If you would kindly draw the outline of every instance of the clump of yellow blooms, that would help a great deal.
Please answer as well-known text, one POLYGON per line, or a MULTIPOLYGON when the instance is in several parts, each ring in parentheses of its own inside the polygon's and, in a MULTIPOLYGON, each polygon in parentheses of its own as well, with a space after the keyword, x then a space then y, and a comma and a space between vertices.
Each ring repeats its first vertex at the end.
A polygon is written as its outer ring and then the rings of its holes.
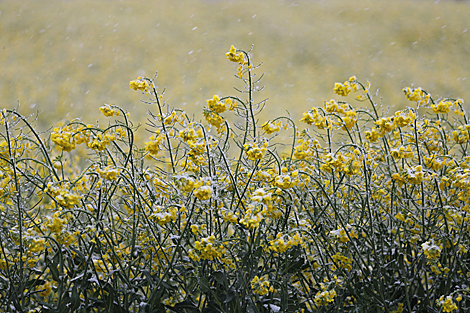
POLYGON ((105 167, 107 168, 101 169, 97 169, 97 170, 101 177, 107 180, 116 180, 119 174, 119 170, 117 168, 110 166, 105 167))
POLYGON ((214 94, 213 99, 211 99, 207 100, 208 108, 212 111, 218 113, 222 113, 226 111, 227 107, 225 102, 221 102, 220 99, 220 97, 214 94))
POLYGON ((414 102, 417 102, 419 108, 420 106, 429 104, 431 98, 430 94, 423 91, 421 87, 415 88, 407 87, 403 89, 403 90, 407 99, 414 102))
POLYGON ((49 194, 56 200, 58 204, 64 207, 69 209, 80 203, 81 196, 80 196, 73 192, 69 191, 69 184, 65 183, 65 184, 54 185, 53 183, 49 183, 44 191, 44 192, 49 194))
POLYGON ((336 253, 336 254, 332 256, 333 261, 333 265, 331 266, 332 270, 336 270, 338 268, 344 268, 348 270, 352 270, 352 259, 347 257, 343 255, 339 252, 336 253))
POLYGON ((281 130, 282 125, 281 121, 279 121, 274 124, 270 122, 267 122, 262 125, 262 129, 266 132, 267 135, 272 134, 281 130))
POLYGON ((133 80, 129 82, 130 88, 136 90, 136 91, 139 90, 144 93, 147 94, 149 91, 149 84, 147 80, 142 78, 143 77, 139 77, 135 80, 133 80))
POLYGON ((270 292, 274 292, 274 288, 273 287, 270 283, 267 276, 265 275, 260 278, 256 275, 251 281, 251 287, 254 293, 258 294, 262 296, 266 295, 270 292))
POLYGON ((150 137, 148 142, 145 143, 145 151, 146 151, 152 156, 157 156, 160 150, 160 146, 163 140, 163 137, 160 130, 158 129, 157 129, 155 134, 154 134, 150 137))
POLYGON ((328 290, 320 291, 319 291, 316 295, 314 299, 315 303, 318 307, 322 306, 326 306, 334 301, 336 296, 337 296, 336 291, 334 289, 327 291, 328 290))
POLYGON ((219 130, 224 122, 225 120, 222 116, 215 112, 209 110, 205 110, 203 113, 204 118, 210 123, 210 125, 214 126, 219 130))
POLYGON ((428 242, 423 243, 422 246, 424 254, 430 259, 433 260, 437 260, 435 259, 439 258, 441 252, 441 248, 433 242, 432 241, 430 242, 426 241, 428 242))
POLYGON ((211 198, 213 191, 212 187, 207 185, 204 185, 194 190, 194 196, 198 198, 200 200, 208 200, 211 198))
POLYGON ((453 300, 452 296, 441 296, 437 301, 436 299, 437 306, 441 308, 443 312, 452 312, 458 309, 457 305, 453 301, 453 300))
POLYGON ((99 108, 99 109, 103 114, 103 115, 107 117, 111 117, 115 115, 118 116, 119 116, 119 111, 114 108, 110 105, 109 104, 105 104, 105 105, 99 108))
POLYGON ((218 258, 222 257, 225 252, 223 246, 216 244, 216 240, 214 235, 210 235, 209 237, 203 238, 197 241, 195 241, 194 246, 197 253, 197 258, 194 254, 194 259, 199 260, 199 259, 206 260, 214 260, 214 258, 218 258))
POLYGON ((270 244, 269 249, 278 253, 283 253, 287 251, 289 249, 295 246, 301 245, 302 243, 302 239, 299 234, 300 233, 294 233, 296 234, 292 236, 284 235, 280 233, 279 233, 274 240, 270 241, 270 244))
POLYGON ((335 83, 334 88, 334 92, 338 95, 346 97, 352 91, 356 92, 358 88, 356 81, 356 77, 352 75, 347 82, 346 80, 343 84, 341 83, 335 83))
POLYGON ((236 53, 236 48, 232 45, 230 48, 229 52, 226 53, 227 59, 233 62, 239 63, 243 63, 244 61, 243 53, 241 52, 236 53))
POLYGON ((100 151, 104 151, 111 143, 112 142, 116 140, 116 135, 114 134, 109 134, 107 133, 103 135, 102 133, 98 133, 90 136, 88 142, 87 140, 87 145, 90 149, 100 151))
POLYGON ((265 141, 259 146, 258 147, 258 143, 254 142, 253 144, 244 144, 244 149, 248 158, 248 159, 253 161, 262 159, 267 151, 268 143, 269 142, 265 141))
POLYGON ((56 127, 51 134, 51 140, 62 150, 68 152, 72 151, 75 147, 75 140, 73 136, 74 132, 74 131, 71 125, 62 128, 56 127))
POLYGON ((462 125, 458 127, 458 129, 453 131, 452 134, 453 138, 452 139, 458 144, 463 144, 469 141, 470 139, 470 125, 466 124, 468 125, 462 125))

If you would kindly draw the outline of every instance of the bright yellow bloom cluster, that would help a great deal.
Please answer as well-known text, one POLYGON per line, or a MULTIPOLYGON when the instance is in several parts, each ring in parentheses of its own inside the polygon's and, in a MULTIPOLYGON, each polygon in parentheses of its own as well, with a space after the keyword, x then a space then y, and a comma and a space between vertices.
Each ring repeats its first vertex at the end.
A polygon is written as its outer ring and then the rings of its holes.
POLYGON ((256 190, 255 190, 253 196, 252 194, 251 199, 252 201, 262 203, 266 205, 270 203, 272 200, 272 194, 269 192, 267 192, 263 189, 265 188, 260 188, 256 190))
POLYGON ((298 141, 300 143, 294 149, 294 156, 297 160, 301 160, 306 159, 314 155, 316 149, 321 148, 320 143, 319 145, 318 140, 313 140, 313 141, 300 138, 298 141))
POLYGON ((267 122, 262 125, 262 129, 266 132, 267 135, 272 134, 276 132, 279 132, 282 125, 281 121, 279 121, 274 124, 270 122, 267 122))
POLYGON ((294 236, 290 236, 281 234, 281 233, 277 234, 276 239, 272 240, 268 243, 270 243, 269 249, 278 253, 282 253, 286 251, 292 247, 303 244, 302 243, 302 239, 299 234, 299 233, 296 232, 294 236))
POLYGON ((109 144, 113 141, 117 139, 115 134, 105 134, 104 136, 100 133, 98 133, 98 134, 90 136, 90 140, 87 141, 87 145, 90 149, 100 151, 104 151, 109 144))
POLYGON ((157 156, 160 150, 160 145, 163 141, 163 137, 159 129, 157 129, 155 134, 150 137, 148 142, 145 142, 145 151, 146 151, 152 156, 157 156))
MULTIPOLYGON (((34 239, 36 238, 32 239, 28 246, 29 250, 34 253, 42 251, 45 249, 46 240, 43 238, 34 239)), ((0 267, 1 269, 1 265, 0 267)))
POLYGON ((343 96, 347 96, 351 91, 351 90, 348 83, 346 81, 345 84, 337 83, 335 83, 334 90, 334 92, 338 95, 343 96))
POLYGON ((332 258, 334 262, 332 266, 332 270, 334 271, 335 270, 339 267, 340 268, 344 268, 348 270, 352 270, 352 265, 351 267, 352 259, 340 254, 338 251, 336 254, 332 256, 332 258))
POLYGON ((229 52, 226 53, 227 59, 233 62, 239 63, 243 63, 245 62, 244 57, 242 52, 236 52, 236 48, 232 45, 231 46, 229 52))
POLYGON ((212 111, 218 113, 222 113, 226 111, 227 107, 226 103, 220 101, 220 97, 218 95, 214 95, 213 98, 214 99, 209 99, 207 100, 208 108, 212 111))
POLYGON ((53 132, 51 134, 51 139, 56 145, 62 149, 62 151, 70 152, 71 150, 75 149, 75 140, 73 136, 73 132, 74 132, 71 125, 62 128, 58 127, 54 128, 53 132))
POLYGON ((113 115, 119 116, 119 111, 118 111, 110 105, 109 104, 105 104, 105 105, 99 108, 99 109, 106 117, 110 117, 115 116, 113 115))
POLYGON ((352 91, 356 92, 358 87, 357 88, 356 78, 357 77, 353 76, 349 78, 349 80, 344 82, 343 84, 339 83, 335 83, 334 88, 335 95, 336 94, 342 96, 346 96, 352 91))
POLYGON ((197 188, 194 192, 194 196, 198 198, 200 200, 208 200, 211 198, 213 191, 212 187, 207 185, 197 188))
POLYGON ((435 156, 437 155, 432 155, 429 157, 424 156, 424 165, 427 167, 436 171, 440 170, 440 169, 447 164, 446 160, 439 159, 435 156))
POLYGON ((320 129, 324 129, 328 126, 329 122, 329 121, 326 117, 322 116, 318 113, 318 109, 314 106, 311 111, 303 113, 303 116, 300 122, 304 122, 308 124, 309 125, 314 125, 318 128, 320 129))
POLYGON ((57 202, 59 204, 64 207, 69 209, 80 203, 80 196, 68 190, 69 186, 67 183, 58 185, 54 185, 51 183, 49 183, 43 193, 49 193, 57 202))
POLYGON ((428 241, 424 243, 423 242, 422 246, 424 254, 430 259, 433 260, 435 260, 440 256, 441 248, 432 241, 428 241))
POLYGON ((233 62, 239 63, 239 66, 237 70, 237 74, 240 79, 243 75, 243 74, 245 67, 246 66, 246 69, 250 70, 252 69, 252 65, 251 64, 247 66, 246 65, 249 63, 249 62, 245 60, 243 52, 237 52, 236 48, 232 45, 230 48, 229 52, 226 53, 227 59, 233 62))
POLYGON ((410 125, 415 119, 416 121, 416 114, 411 110, 410 110, 407 115, 404 111, 399 111, 395 113, 395 115, 393 119, 393 123, 394 123, 396 127, 404 127, 410 125))
POLYGON ((405 169, 403 173, 396 173, 392 174, 392 180, 396 181, 400 187, 404 185, 403 184, 407 183, 414 184, 419 184, 423 181, 424 177, 424 174, 422 170, 422 167, 423 166, 420 165, 410 168, 409 167, 405 169))
POLYGON ((179 137, 185 142, 190 142, 188 141, 194 142, 199 138, 203 137, 203 134, 201 129, 197 130, 197 131, 194 129, 193 124, 189 124, 186 128, 179 131, 179 137))
POLYGON ((171 221, 176 221, 178 212, 178 209, 175 207, 171 207, 166 210, 165 210, 160 206, 156 206, 153 213, 149 216, 149 219, 154 222, 161 226, 162 226, 171 221))
POLYGON ((225 119, 221 116, 218 113, 207 110, 206 109, 203 113, 204 118, 213 126, 215 126, 219 131, 220 129, 222 124, 224 123, 225 119))
POLYGON ((210 236, 206 238, 202 238, 201 240, 195 241, 194 246, 198 254, 198 257, 203 260, 213 260, 214 258, 218 258, 222 257, 225 251, 222 245, 217 245, 215 242, 215 237, 214 235, 210 235, 210 236))
POLYGON ((268 280, 267 276, 263 276, 260 278, 256 275, 251 282, 251 287, 253 291, 254 292, 262 296, 266 295, 270 292, 274 292, 274 288, 273 287, 268 280))
POLYGON ((117 168, 110 166, 105 167, 107 168, 101 169, 97 169, 97 171, 100 175, 103 178, 107 180, 116 180, 116 179, 119 174, 119 170, 117 168))
POLYGON ((437 104, 431 104, 431 107, 434 113, 438 114, 439 113, 444 114, 449 112, 451 107, 452 105, 453 107, 453 102, 449 101, 441 101, 437 104))
POLYGON ((244 144, 244 148, 246 153, 249 160, 254 160, 252 161, 258 160, 263 158, 267 150, 268 145, 268 141, 264 141, 260 148, 258 145, 255 141, 252 145, 246 144, 244 144))
POLYGON ((458 127, 458 129, 452 132, 452 136, 454 141, 458 144, 462 144, 468 142, 470 139, 470 125, 462 125, 458 127))
POLYGON ((410 146, 407 146, 407 148, 400 146, 399 148, 390 150, 390 153, 393 158, 397 160, 405 158, 409 158, 413 157, 413 154, 410 146))
POLYGON ((137 80, 133 80, 129 82, 130 86, 130 88, 136 90, 136 91, 139 90, 146 94, 148 93, 149 89, 149 85, 147 81, 141 77, 138 77, 137 80))
POLYGON ((286 189, 294 187, 298 182, 298 171, 293 171, 295 172, 291 173, 292 177, 291 179, 291 176, 287 174, 283 175, 279 175, 274 179, 273 184, 274 186, 282 189, 286 189))
POLYGON ((172 111, 169 115, 163 118, 163 123, 166 125, 171 125, 175 123, 179 120, 181 120, 181 116, 178 116, 176 112, 177 111, 172 111))
POLYGON ((417 102, 418 106, 418 108, 422 105, 426 105, 429 103, 431 96, 430 94, 424 92, 421 87, 415 88, 406 87, 403 90, 407 99, 414 102, 417 102))
POLYGON ((59 217, 59 212, 54 213, 54 214, 52 219, 49 219, 49 223, 47 224, 47 228, 53 233, 61 233, 64 226, 65 226, 66 222, 66 220, 59 217))
POLYGON ((263 205, 259 205, 253 204, 249 206, 244 215, 243 218, 241 218, 239 222, 243 225, 249 229, 255 229, 259 227, 259 225, 264 218, 267 211, 267 207, 263 205))
POLYGON ((319 291, 316 295, 314 299, 316 305, 319 306, 326 306, 330 303, 334 301, 334 300, 337 295, 335 290, 328 290, 330 291, 325 290, 323 291, 319 291))
POLYGON ((452 296, 446 296, 448 297, 442 296, 437 300, 436 299, 437 306, 441 308, 443 312, 452 312, 458 309, 457 305, 453 302, 453 300, 452 296))

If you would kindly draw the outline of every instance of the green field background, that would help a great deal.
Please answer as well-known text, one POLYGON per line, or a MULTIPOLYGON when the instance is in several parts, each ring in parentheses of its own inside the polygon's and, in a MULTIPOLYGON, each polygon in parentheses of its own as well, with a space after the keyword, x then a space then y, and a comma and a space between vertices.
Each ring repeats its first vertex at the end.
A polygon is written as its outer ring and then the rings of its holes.
MULTIPOLYGON (((259 101, 269 98, 260 121, 289 113, 298 120, 305 111, 334 97, 333 82, 341 82, 354 74, 361 82, 372 81, 372 90, 378 90, 385 107, 400 108, 414 104, 405 99, 401 88, 414 84, 430 92, 435 97, 460 97, 470 102, 470 57, 470 6, 468 2, 440 1, 283 1, 275 0, 253 1, 134 1, 0 1, 0 107, 17 108, 23 114, 40 113, 36 124, 42 129, 78 117, 88 124, 100 119, 99 107, 106 103, 120 105, 129 111, 134 121, 145 122, 145 112, 156 109, 140 102, 144 97, 129 88, 129 81, 139 76, 152 76, 158 71, 157 85, 160 91, 166 86, 165 99, 169 105, 183 109, 202 120, 202 108, 213 94, 237 94, 233 88, 244 86, 234 76, 237 65, 226 60, 225 53, 232 45, 247 50, 254 44, 253 59, 255 63, 264 62, 256 73, 266 73, 262 83, 266 88, 256 96, 259 101)), ((354 104, 354 96, 346 100, 354 104)))

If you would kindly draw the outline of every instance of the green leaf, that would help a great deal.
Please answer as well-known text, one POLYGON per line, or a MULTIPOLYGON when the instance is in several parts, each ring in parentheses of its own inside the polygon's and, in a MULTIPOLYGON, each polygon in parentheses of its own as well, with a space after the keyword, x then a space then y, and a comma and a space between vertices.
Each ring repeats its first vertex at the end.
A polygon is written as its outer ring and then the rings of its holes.
POLYGON ((202 277, 199 279, 199 283, 201 291, 201 292, 206 293, 210 290, 210 286, 207 278, 206 277, 202 277))
POLYGON ((224 287, 224 289, 226 289, 228 285, 228 283, 227 279, 226 274, 221 271, 217 271, 212 274, 217 282, 223 285, 224 287))

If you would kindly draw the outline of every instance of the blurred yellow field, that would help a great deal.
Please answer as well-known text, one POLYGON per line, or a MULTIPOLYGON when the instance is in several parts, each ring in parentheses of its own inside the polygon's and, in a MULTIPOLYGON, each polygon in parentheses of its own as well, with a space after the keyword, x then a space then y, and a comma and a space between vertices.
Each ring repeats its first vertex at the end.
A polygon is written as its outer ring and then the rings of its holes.
POLYGON ((272 118, 288 110, 296 120, 313 105, 318 106, 333 97, 333 83, 355 75, 362 81, 372 81, 372 90, 379 89, 384 99, 384 107, 410 105, 400 89, 414 83, 436 96, 469 98, 470 44, 468 34, 470 6, 464 2, 403 1, 265 1, 0 1, 0 88, 2 107, 15 108, 19 99, 21 114, 39 112, 39 127, 45 128, 60 121, 80 117, 87 122, 96 121, 102 103, 117 104, 130 111, 134 120, 145 121, 145 113, 152 107, 139 102, 141 98, 129 89, 129 81, 138 76, 153 76, 157 70, 160 90, 166 87, 165 99, 172 106, 182 108, 199 119, 206 100, 215 94, 226 95, 235 93, 231 86, 242 87, 242 83, 227 73, 233 73, 233 65, 226 62, 224 54, 232 44, 246 50, 254 43, 253 56, 264 63, 257 73, 267 72, 262 81, 266 87, 256 99, 270 98, 262 120, 272 118))

